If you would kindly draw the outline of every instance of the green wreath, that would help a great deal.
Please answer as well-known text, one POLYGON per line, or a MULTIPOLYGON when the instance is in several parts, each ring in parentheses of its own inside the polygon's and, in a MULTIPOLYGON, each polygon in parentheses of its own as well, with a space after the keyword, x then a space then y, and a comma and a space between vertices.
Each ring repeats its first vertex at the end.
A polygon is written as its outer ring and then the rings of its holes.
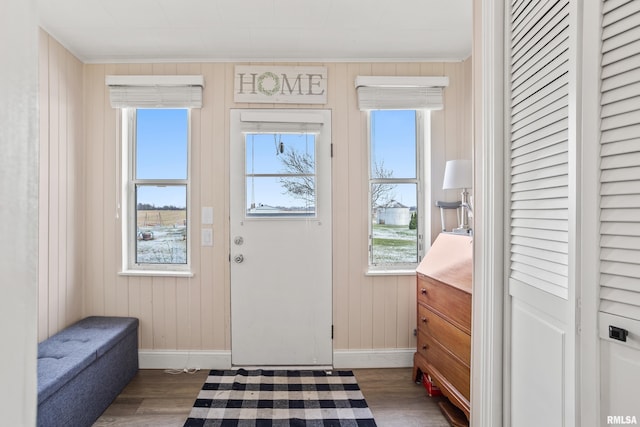
POLYGON ((277 93, 280 89, 280 80, 277 75, 272 72, 265 72, 258 77, 257 85, 258 91, 268 96, 272 96, 277 93), (266 77, 269 77, 274 80, 274 87, 270 90, 266 90, 263 86, 263 82, 266 77))

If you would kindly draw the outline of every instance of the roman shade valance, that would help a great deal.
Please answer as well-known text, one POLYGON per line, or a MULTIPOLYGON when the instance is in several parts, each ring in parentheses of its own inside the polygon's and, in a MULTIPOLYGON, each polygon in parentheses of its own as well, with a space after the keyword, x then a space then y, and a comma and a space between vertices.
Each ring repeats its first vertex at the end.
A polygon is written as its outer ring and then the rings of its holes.
POLYGON ((204 86, 204 78, 200 75, 118 75, 106 76, 106 84, 109 88, 111 107, 116 108, 202 108, 202 90, 204 86))
POLYGON ((242 132, 249 133, 259 132, 266 133, 274 132, 277 133, 319 133, 324 122, 324 118, 322 114, 311 112, 295 112, 284 110, 270 110, 268 111, 243 111, 240 115, 241 128, 242 132))
POLYGON ((397 76, 358 76, 355 81, 358 99, 359 110, 388 109, 421 109, 438 110, 443 108, 443 88, 448 86, 449 81, 448 77, 433 77, 417 76, 413 77, 397 76))

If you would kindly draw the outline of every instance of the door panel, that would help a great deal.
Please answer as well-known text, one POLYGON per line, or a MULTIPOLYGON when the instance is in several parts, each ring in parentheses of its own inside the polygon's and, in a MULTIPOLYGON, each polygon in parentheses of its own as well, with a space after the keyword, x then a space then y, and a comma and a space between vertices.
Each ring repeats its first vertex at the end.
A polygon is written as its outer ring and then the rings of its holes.
POLYGON ((614 424, 612 417, 616 417, 617 425, 622 420, 629 424, 637 424, 640 420, 640 408, 638 408, 638 401, 637 386, 640 373, 640 321, 628 318, 612 315, 605 313, 600 313, 600 330, 601 346, 600 350, 601 360, 601 421, 600 425, 609 425, 614 424), (624 337, 627 341, 620 341, 609 337, 609 326, 615 326, 625 330, 629 333, 624 337))
MULTIPOLYGON (((511 425, 521 427, 562 425, 563 413, 565 403, 563 380, 565 376, 565 365, 563 359, 565 350, 566 332, 563 324, 538 308, 540 299, 513 298, 511 311, 512 317, 511 327, 512 335, 512 370, 511 425)), ((540 292, 532 289, 533 294, 540 292)))
POLYGON ((526 0, 514 0, 507 11, 508 69, 508 84, 507 121, 509 125, 507 148, 509 155, 508 181, 509 188, 505 195, 509 210, 507 256, 508 260, 509 332, 510 425, 520 427, 545 425, 568 426, 575 424, 576 389, 576 341, 575 302, 576 194, 576 118, 572 108, 576 101, 575 80, 576 51, 574 39, 577 33, 575 6, 573 1, 533 2, 526 0))
POLYGON ((640 74, 638 67, 640 60, 640 3, 636 1, 607 1, 602 3, 600 109, 600 216, 600 268, 599 309, 601 381, 601 425, 616 424, 637 424, 640 420, 640 410, 637 395, 637 385, 640 379, 640 167, 640 74))
POLYGON ((232 361, 233 365, 286 366, 332 365, 332 347, 331 328, 332 310, 330 159, 330 112, 322 110, 233 110, 231 114, 231 301, 232 361))

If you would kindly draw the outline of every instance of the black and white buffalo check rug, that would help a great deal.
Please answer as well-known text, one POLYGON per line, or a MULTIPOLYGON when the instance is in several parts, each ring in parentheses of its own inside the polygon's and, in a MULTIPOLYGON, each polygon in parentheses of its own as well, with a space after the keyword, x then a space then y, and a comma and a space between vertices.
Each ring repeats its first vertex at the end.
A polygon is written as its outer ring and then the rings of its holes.
POLYGON ((184 427, 375 427, 376 423, 353 374, 351 371, 281 370, 212 370, 198 396, 184 427))

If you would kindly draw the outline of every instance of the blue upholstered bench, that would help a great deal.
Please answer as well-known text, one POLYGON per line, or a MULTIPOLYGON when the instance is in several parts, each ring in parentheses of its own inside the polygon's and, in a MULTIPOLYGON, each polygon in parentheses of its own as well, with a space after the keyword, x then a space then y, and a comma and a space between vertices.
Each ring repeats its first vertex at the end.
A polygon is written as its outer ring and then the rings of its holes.
POLYGON ((74 427, 91 426, 136 374, 138 370, 138 319, 125 317, 88 317, 63 330, 38 345, 38 404, 37 425, 41 427, 74 427))

